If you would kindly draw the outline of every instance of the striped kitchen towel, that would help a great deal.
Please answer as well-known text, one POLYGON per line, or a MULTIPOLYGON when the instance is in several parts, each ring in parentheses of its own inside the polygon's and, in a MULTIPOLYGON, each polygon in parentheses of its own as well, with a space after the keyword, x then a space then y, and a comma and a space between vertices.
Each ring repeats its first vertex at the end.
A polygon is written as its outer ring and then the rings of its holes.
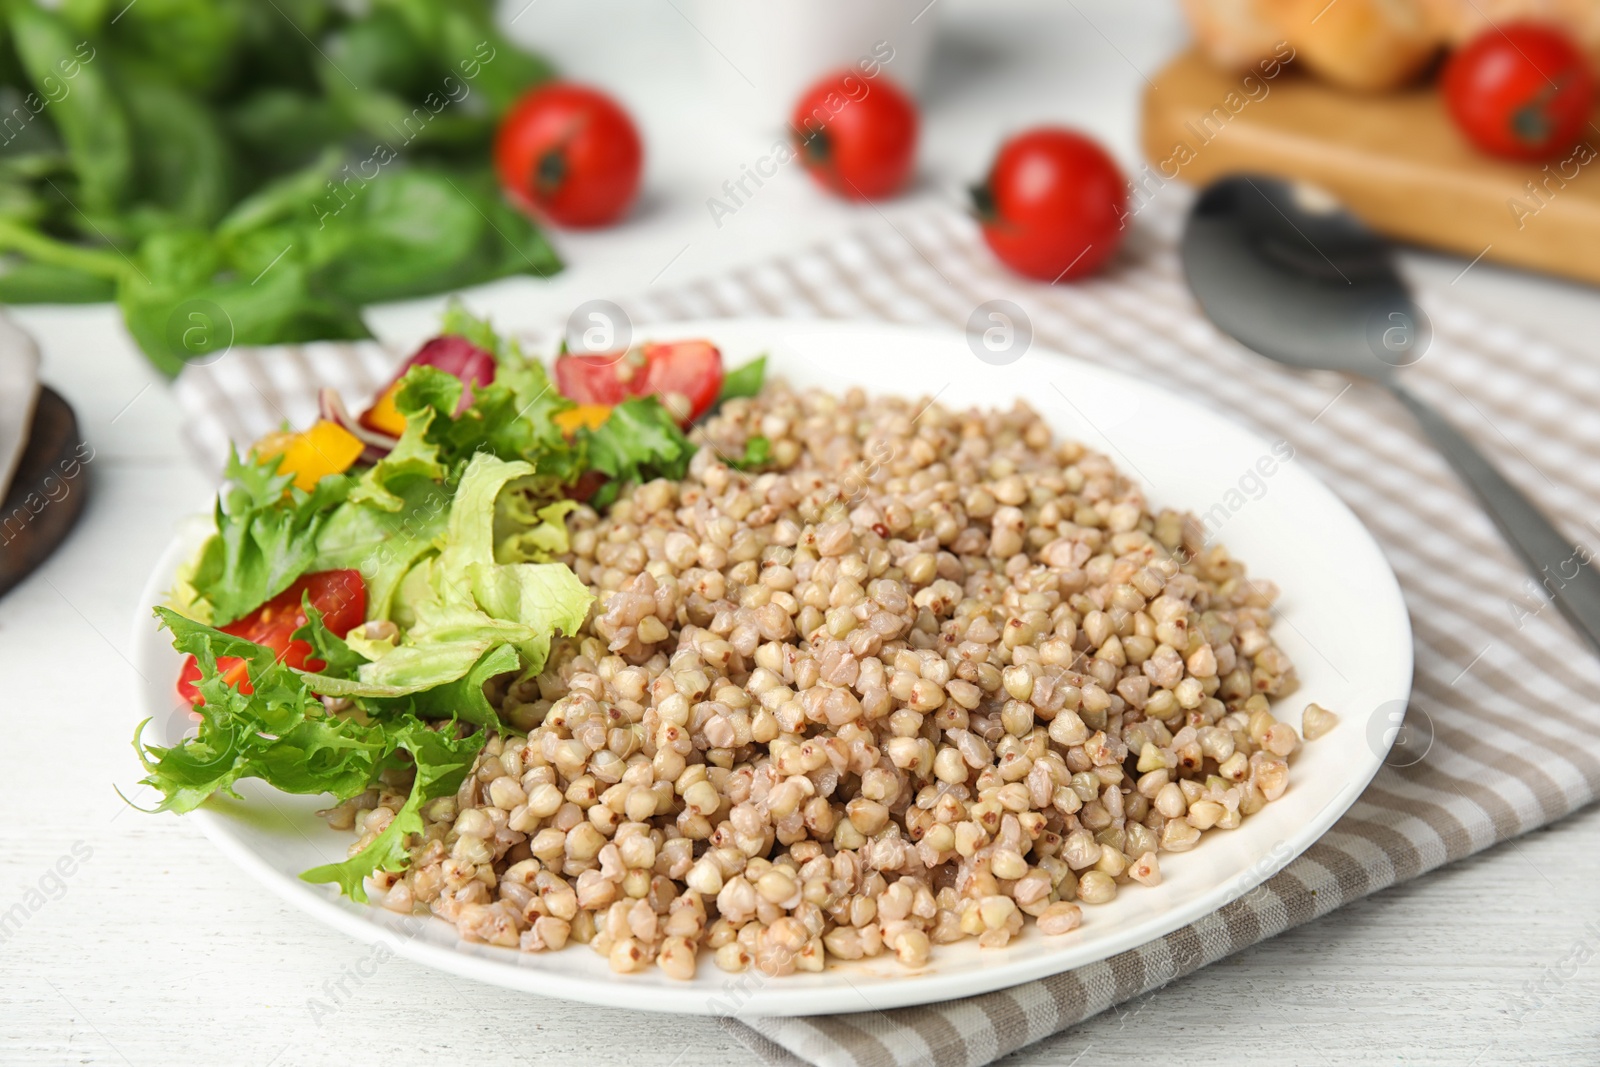
MULTIPOLYGON (((874 319, 964 327, 977 304, 1003 297, 1027 311, 1037 343, 1155 381, 1209 404, 1268 439, 1284 439, 1357 512, 1383 546, 1405 593, 1414 626, 1416 676, 1404 742, 1348 814, 1314 846, 1260 888, 1190 926, 1094 965, 992 994, 937 1005, 843 1016, 729 1021, 733 1030, 767 1061, 853 1067, 984 1064, 1346 903, 1538 827, 1594 800, 1600 783, 1600 662, 1531 588, 1528 576, 1461 485, 1385 394, 1335 378, 1295 374, 1259 359, 1217 333, 1198 313, 1182 281, 1175 244, 1185 197, 1171 188, 1140 215, 1126 249, 1108 272, 1084 284, 1045 286, 1025 283, 997 268, 967 218, 925 205, 903 209, 862 234, 718 278, 622 302, 636 322, 748 315, 874 319)), ((1434 327, 1433 354, 1405 372, 1408 381, 1462 427, 1578 541, 1600 545, 1600 368, 1435 295, 1422 294, 1434 327)), ((335 385, 354 401, 386 379, 399 355, 373 345, 314 345, 235 354, 212 365, 187 369, 177 384, 198 451, 217 467, 229 441, 248 441, 284 421, 300 425, 314 416, 316 386, 335 385)))

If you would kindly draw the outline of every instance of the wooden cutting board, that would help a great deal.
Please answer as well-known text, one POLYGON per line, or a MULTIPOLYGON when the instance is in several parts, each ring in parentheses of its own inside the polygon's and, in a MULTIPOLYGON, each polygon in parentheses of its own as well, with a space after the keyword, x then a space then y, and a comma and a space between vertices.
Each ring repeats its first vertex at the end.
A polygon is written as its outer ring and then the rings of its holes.
POLYGON ((1155 76, 1143 102, 1142 144, 1149 164, 1135 177, 1134 210, 1175 178, 1200 186, 1224 174, 1248 171, 1311 181, 1335 195, 1371 226, 1392 237, 1456 253, 1600 284, 1600 128, 1592 128, 1584 145, 1547 163, 1515 163, 1488 158, 1469 146, 1451 122, 1433 85, 1394 94, 1369 96, 1345 93, 1286 67, 1273 78, 1227 72, 1192 51, 1177 58, 1155 76))

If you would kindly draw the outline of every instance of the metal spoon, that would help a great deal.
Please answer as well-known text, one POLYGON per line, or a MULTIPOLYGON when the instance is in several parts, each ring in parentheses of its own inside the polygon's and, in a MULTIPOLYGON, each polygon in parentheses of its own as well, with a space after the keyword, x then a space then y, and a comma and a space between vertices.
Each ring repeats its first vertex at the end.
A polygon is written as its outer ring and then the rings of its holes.
POLYGON ((1572 543, 1449 422, 1401 383, 1395 371, 1420 359, 1431 337, 1427 322, 1411 299, 1385 242, 1315 187, 1244 174, 1219 180, 1203 192, 1188 217, 1180 248, 1188 284, 1212 323, 1257 353, 1293 367, 1355 375, 1385 386, 1408 410, 1479 500, 1502 534, 1572 625, 1600 652, 1600 576, 1591 565, 1588 550, 1572 543))

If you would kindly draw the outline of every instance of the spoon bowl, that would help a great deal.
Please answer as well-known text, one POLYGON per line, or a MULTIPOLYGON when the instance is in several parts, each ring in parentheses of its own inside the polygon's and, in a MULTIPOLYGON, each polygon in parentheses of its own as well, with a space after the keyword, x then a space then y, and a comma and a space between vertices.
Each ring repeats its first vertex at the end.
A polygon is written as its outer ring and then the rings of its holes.
POLYGON ((1187 280, 1207 317, 1224 332, 1261 355, 1298 369, 1340 372, 1372 380, 1386 387, 1405 407, 1483 505, 1490 518, 1574 628, 1600 652, 1600 570, 1573 564, 1590 560, 1587 551, 1575 545, 1453 425, 1402 383, 1395 369, 1415 363, 1427 350, 1432 333, 1395 267, 1388 244, 1316 187, 1262 176, 1240 175, 1220 180, 1202 192, 1187 221, 1180 248, 1187 280))
POLYGON ((1260 354, 1301 369, 1335 371, 1385 382, 1396 368, 1416 362, 1432 337, 1396 268, 1388 244, 1316 187, 1263 176, 1241 175, 1220 180, 1205 190, 1191 211, 1182 242, 1182 258, 1188 283, 1209 318, 1228 334, 1260 354))

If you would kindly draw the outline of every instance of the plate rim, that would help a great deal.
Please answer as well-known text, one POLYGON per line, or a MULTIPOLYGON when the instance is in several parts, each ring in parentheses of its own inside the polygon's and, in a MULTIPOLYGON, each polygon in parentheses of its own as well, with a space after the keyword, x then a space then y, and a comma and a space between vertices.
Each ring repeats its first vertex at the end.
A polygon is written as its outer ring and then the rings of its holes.
MULTIPOLYGON (((1387 731, 1380 746, 1368 744, 1372 757, 1334 793, 1315 817, 1302 825, 1264 860, 1219 881, 1182 904, 1081 944, 1064 945, 1061 953, 1001 962, 996 966, 873 980, 866 989, 846 980, 841 988, 786 990, 782 979, 761 982, 732 1012, 712 1007, 722 986, 711 988, 700 979, 668 986, 628 983, 628 976, 608 974, 596 979, 547 970, 533 964, 540 956, 488 946, 438 943, 419 937, 397 938, 390 926, 404 918, 372 905, 353 904, 278 868, 236 835, 226 811, 211 802, 187 814, 224 856, 283 901, 364 944, 386 943, 395 954, 455 975, 522 992, 596 1005, 678 1014, 745 1018, 854 1013, 928 1004, 1000 990, 1092 964, 1159 939, 1216 911, 1286 868, 1340 820, 1382 767, 1395 732, 1387 731)), ((891 333, 910 341, 920 335, 944 344, 964 335, 954 328, 852 320, 738 317, 641 323, 634 337, 777 331, 891 333)), ((1410 616, 1397 578, 1379 542, 1344 500, 1307 468, 1291 474, 1347 519, 1381 566, 1381 587, 1366 592, 1385 601, 1376 609, 1404 638, 1397 659, 1399 688, 1409 697, 1414 677, 1414 646, 1410 616)), ((130 646, 134 663, 149 662, 148 656, 174 654, 150 619, 150 607, 161 602, 177 567, 196 546, 197 531, 192 523, 166 546, 140 593, 130 646)), ((1111 379, 1136 392, 1150 392, 1209 421, 1224 423, 1266 450, 1272 445, 1252 429, 1161 384, 1037 345, 1031 351, 1068 370, 1111 379)), ((160 715, 145 686, 137 702, 145 715, 160 715)))

